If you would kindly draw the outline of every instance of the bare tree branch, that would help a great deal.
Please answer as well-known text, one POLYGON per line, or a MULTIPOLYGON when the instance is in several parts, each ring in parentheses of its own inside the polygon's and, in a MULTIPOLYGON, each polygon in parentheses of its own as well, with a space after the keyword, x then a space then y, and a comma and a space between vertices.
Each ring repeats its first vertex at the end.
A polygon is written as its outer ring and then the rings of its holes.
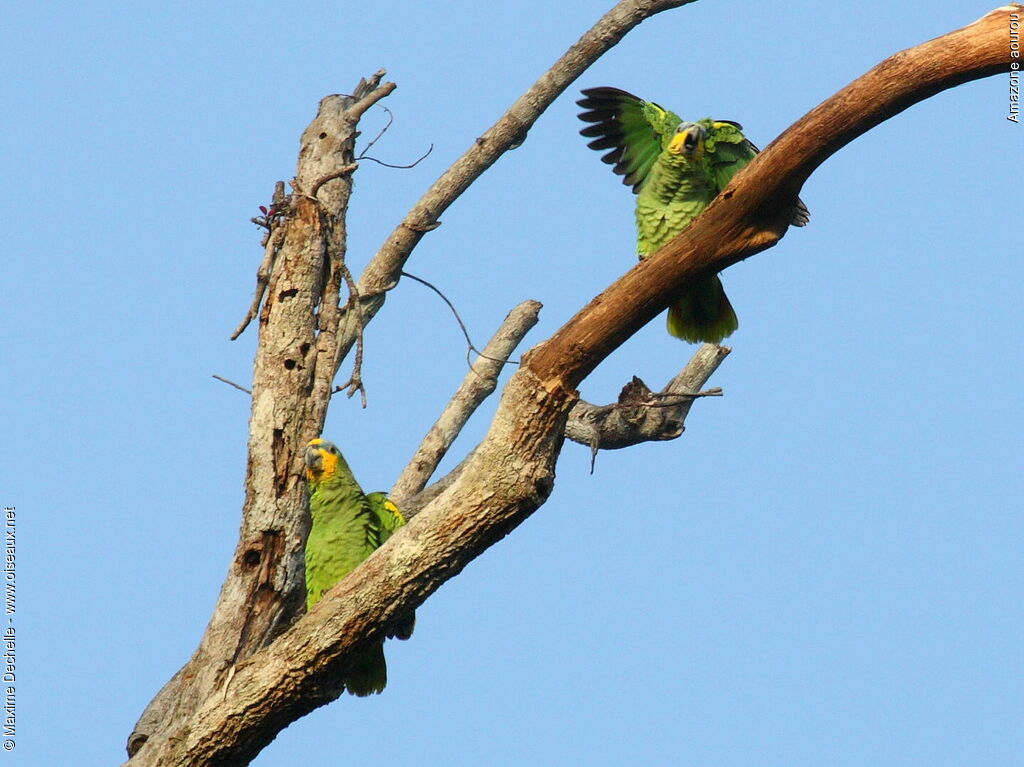
MULTIPOLYGON (((405 263, 424 234, 438 228, 440 216, 466 189, 504 153, 522 144, 530 128, 555 99, 593 63, 616 44, 631 30, 645 20, 661 12, 685 5, 696 0, 621 0, 556 61, 506 112, 494 125, 481 135, 459 159, 441 175, 409 212, 366 267, 359 281, 360 293, 376 297, 362 306, 364 320, 369 323, 384 303, 384 293, 398 282, 405 263)), ((338 363, 346 356, 356 339, 354 334, 346 333, 339 338, 338 363)))
MULTIPOLYGON (((628 409, 619 403, 607 406, 595 406, 578 399, 570 412, 567 422, 565 436, 594 450, 593 438, 597 440, 597 449, 612 449, 629 446, 625 442, 632 440, 632 444, 673 438, 681 433, 681 426, 696 396, 719 396, 720 390, 698 392, 730 352, 730 348, 706 344, 701 346, 684 369, 671 380, 660 393, 650 393, 650 402, 644 402, 641 412, 651 411, 634 424, 628 418, 624 419, 627 425, 620 425, 612 412, 628 409), (675 424, 679 424, 679 433, 673 433, 675 424)), ((402 499, 401 508, 406 517, 413 517, 457 481, 466 467, 474 459, 475 449, 443 477, 421 490, 402 499)))
POLYGON ((635 386, 627 384, 618 402, 611 405, 598 406, 579 400, 570 412, 566 427, 566 438, 587 446, 595 453, 600 449, 622 449, 642 442, 675 439, 683 433, 685 419, 695 398, 709 395, 700 390, 730 352, 729 348, 705 343, 699 348, 685 368, 678 374, 657 394, 653 394, 645 387, 638 393, 635 386))
POLYGON ((408 517, 412 515, 403 504, 404 500, 422 490, 465 424, 478 407, 496 389, 498 377, 506 361, 526 334, 537 322, 541 305, 538 301, 529 300, 520 304, 510 312, 475 362, 441 415, 425 436, 416 452, 388 494, 408 517))
POLYGON ((226 378, 216 374, 211 375, 213 378, 222 382, 247 394, 251 395, 251 390, 240 385, 226 378))
MULTIPOLYGON (((974 24, 893 56, 821 105, 787 131, 744 169, 693 225, 659 252, 632 269, 529 355, 507 385, 487 435, 455 478, 414 519, 329 592, 314 609, 270 645, 237 666, 229 694, 205 696, 172 734, 140 752, 137 763, 184 767, 244 764, 290 722, 333 698, 338 688, 330 683, 350 662, 351 654, 383 636, 389 626, 415 608, 489 546, 501 539, 543 504, 551 490, 568 414, 576 401, 575 386, 638 327, 666 307, 675 293, 696 275, 720 269, 772 245, 782 236, 799 188, 809 173, 834 151, 889 116, 943 89, 1005 69, 1011 59, 1006 37, 1009 14, 1024 8, 1018 3, 996 10, 974 24)), ((294 467, 284 466, 278 478, 291 482, 294 467)))
POLYGON ((327 182, 347 176, 359 168, 357 162, 344 166, 316 180, 308 193, 309 197, 316 199, 320 188, 327 182))
POLYGON ((350 398, 358 391, 361 396, 361 404, 362 408, 367 408, 367 396, 365 387, 362 380, 362 369, 364 350, 364 318, 358 288, 347 265, 342 261, 337 261, 334 266, 344 280, 349 291, 349 297, 346 303, 346 314, 356 325, 356 353, 351 376, 345 383, 337 386, 332 390, 332 394, 342 391, 346 391, 346 396, 350 398), (347 311, 354 308, 351 314, 347 311))
POLYGON ((264 257, 257 271, 257 284, 252 303, 247 313, 230 337, 234 341, 241 335, 258 313, 271 275, 274 261, 282 243, 284 230, 276 225, 280 220, 280 210, 285 203, 284 186, 283 182, 277 182, 270 207, 264 218, 252 220, 268 229, 263 242, 265 250, 264 257))

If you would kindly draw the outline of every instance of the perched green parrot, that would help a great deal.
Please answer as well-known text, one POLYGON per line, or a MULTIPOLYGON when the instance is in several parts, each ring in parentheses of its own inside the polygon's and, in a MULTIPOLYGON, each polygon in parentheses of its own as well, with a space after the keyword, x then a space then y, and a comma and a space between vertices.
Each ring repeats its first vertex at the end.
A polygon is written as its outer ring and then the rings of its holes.
MULTIPOLYGON (((315 438, 305 447, 304 459, 309 490, 312 525, 305 549, 307 611, 312 609, 327 591, 347 575, 388 539, 395 530, 406 523, 397 507, 380 492, 364 494, 339 449, 331 442, 315 438)), ((348 691, 358 696, 380 693, 386 685, 386 664, 382 639, 363 653, 343 682, 348 691)), ((411 636, 416 616, 413 612, 387 636, 406 640, 411 636)))
MULTIPOLYGON (((601 87, 582 90, 584 97, 576 103, 585 109, 578 118, 590 124, 579 132, 592 140, 587 146, 596 150, 611 149, 602 157, 637 195, 636 213, 638 254, 642 260, 684 230, 759 150, 743 136, 739 123, 706 119, 688 123, 670 111, 617 88, 601 87)), ((690 342, 719 343, 738 328, 738 320, 717 274, 710 274, 691 285, 670 307, 667 321, 669 334, 690 342)), ((799 200, 791 224, 802 227, 809 219, 808 209, 799 200)))

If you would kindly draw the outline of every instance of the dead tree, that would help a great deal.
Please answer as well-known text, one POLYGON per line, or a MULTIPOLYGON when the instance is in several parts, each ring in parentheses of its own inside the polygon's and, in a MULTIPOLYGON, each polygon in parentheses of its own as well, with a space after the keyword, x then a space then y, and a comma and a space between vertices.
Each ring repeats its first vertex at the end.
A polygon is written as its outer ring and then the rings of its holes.
POLYGON ((398 225, 357 281, 347 270, 345 217, 358 160, 353 150, 360 116, 394 89, 381 72, 361 81, 350 96, 327 96, 302 137, 297 172, 288 192, 281 183, 260 222, 267 230, 255 301, 246 322, 258 318, 259 340, 254 367, 245 500, 239 541, 210 623, 195 654, 152 700, 129 738, 130 765, 245 765, 289 723, 338 696, 333 682, 351 658, 542 505, 553 488, 557 458, 566 435, 596 450, 677 437, 691 403, 728 351, 708 345, 657 395, 637 381, 625 388, 620 403, 599 407, 580 401, 576 388, 609 354, 658 313, 696 276, 720 270, 774 245, 785 234, 799 190, 812 171, 838 149, 893 115, 945 89, 1009 69, 1013 59, 1008 30, 1024 8, 1019 2, 994 10, 972 24, 893 55, 799 119, 747 166, 686 231, 617 280, 546 340, 532 348, 506 386, 487 435, 449 475, 427 484, 464 421, 494 388, 498 370, 536 320, 539 303, 526 301, 511 312, 391 492, 414 519, 322 599, 314 613, 303 617, 303 544, 309 525, 301 463, 304 443, 320 434, 333 392, 360 392, 361 332, 383 306, 419 239, 439 225, 439 217, 501 154, 521 143, 537 118, 586 68, 644 19, 693 0, 621 0, 442 175, 398 225), (339 387, 334 378, 354 346, 353 374, 339 387))

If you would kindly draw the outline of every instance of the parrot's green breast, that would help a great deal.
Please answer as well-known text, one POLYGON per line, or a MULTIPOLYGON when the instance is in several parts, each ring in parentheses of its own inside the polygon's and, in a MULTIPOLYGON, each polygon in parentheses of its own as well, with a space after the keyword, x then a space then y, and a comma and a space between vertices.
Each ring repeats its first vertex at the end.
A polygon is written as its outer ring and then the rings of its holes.
POLYGON ((686 228, 707 206, 717 193, 711 182, 709 173, 702 163, 680 161, 664 153, 655 164, 637 196, 636 215, 638 238, 638 252, 641 258, 656 250, 686 228))
POLYGON ((347 487, 332 487, 328 485, 315 488, 310 499, 312 526, 306 547, 307 609, 311 609, 327 590, 351 572, 380 545, 380 534, 373 519, 369 502, 359 490, 347 487))

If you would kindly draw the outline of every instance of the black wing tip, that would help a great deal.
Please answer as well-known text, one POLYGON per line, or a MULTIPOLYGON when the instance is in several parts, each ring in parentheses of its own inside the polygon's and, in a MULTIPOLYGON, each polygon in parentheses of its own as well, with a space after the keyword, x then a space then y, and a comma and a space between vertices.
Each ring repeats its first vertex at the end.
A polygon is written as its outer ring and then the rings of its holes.
POLYGON ((605 134, 587 143, 589 149, 598 150, 613 148, 621 149, 621 136, 612 134, 605 134))
POLYGON ((595 87, 581 89, 581 93, 588 97, 594 97, 603 99, 613 97, 624 97, 639 101, 640 99, 632 93, 616 87, 610 86, 597 86, 595 87))
POLYGON ((600 109, 617 110, 620 102, 626 100, 641 102, 642 100, 633 94, 621 89, 609 86, 600 86, 591 88, 581 89, 584 98, 574 102, 579 106, 590 109, 600 109))
POLYGON ((620 175, 622 172, 619 168, 622 160, 623 148, 616 146, 609 152, 601 156, 601 160, 603 163, 615 166, 612 171, 620 175))
POLYGON ((585 137, 592 139, 586 146, 597 151, 612 149, 601 157, 602 162, 612 166, 613 173, 622 177, 622 183, 637 192, 642 183, 636 180, 630 171, 624 158, 625 148, 621 143, 624 139, 620 118, 623 101, 643 102, 637 96, 624 90, 610 86, 598 86, 581 89, 584 98, 577 100, 576 104, 585 110, 577 115, 578 119, 589 124, 580 129, 579 133, 585 137))

